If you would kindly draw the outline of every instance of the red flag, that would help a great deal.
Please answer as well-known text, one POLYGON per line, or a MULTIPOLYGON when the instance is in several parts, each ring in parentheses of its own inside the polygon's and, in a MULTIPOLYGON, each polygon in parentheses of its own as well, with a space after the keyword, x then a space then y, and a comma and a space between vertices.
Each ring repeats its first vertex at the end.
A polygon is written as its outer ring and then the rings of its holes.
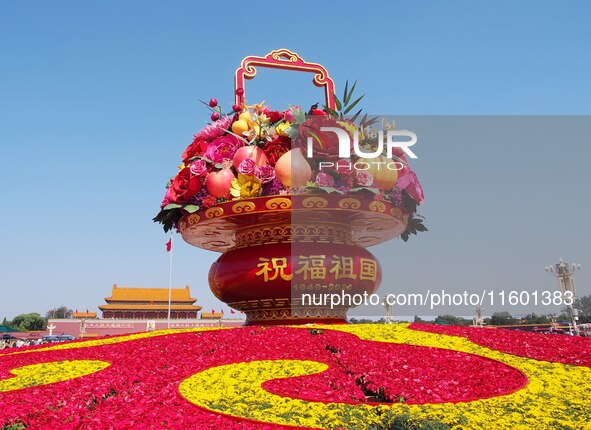
POLYGON ((211 312, 213 316, 215 313, 214 309, 213 308, 211 312))
POLYGON ((230 309, 230 313, 233 314, 235 314, 235 311, 232 309, 230 309))
POLYGON ((55 307, 52 311, 52 318, 56 317, 55 316, 55 307))
POLYGON ((222 307, 221 312, 221 314, 224 315, 224 312, 222 307))
POLYGON ((170 252, 172 247, 172 236, 166 244, 166 248, 167 252, 170 252))
POLYGON ((75 313, 78 314, 78 310, 76 307, 75 313))

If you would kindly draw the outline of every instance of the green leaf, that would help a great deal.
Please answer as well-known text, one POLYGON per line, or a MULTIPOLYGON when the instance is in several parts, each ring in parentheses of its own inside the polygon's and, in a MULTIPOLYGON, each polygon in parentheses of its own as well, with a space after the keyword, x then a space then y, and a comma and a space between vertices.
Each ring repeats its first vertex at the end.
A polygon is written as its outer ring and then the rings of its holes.
POLYGON ((327 106, 324 106, 324 110, 329 114, 333 116, 337 117, 340 115, 336 111, 332 109, 327 106))
POLYGON ((351 119, 352 122, 355 122, 362 111, 362 109, 359 109, 353 116, 351 119))
POLYGON ((347 79, 346 84, 344 90, 343 96, 343 100, 346 104, 348 89, 348 81, 347 79))
POLYGON ((185 210, 190 213, 194 213, 198 211, 200 208, 199 206, 195 205, 186 205, 182 208, 185 210))
POLYGON ((337 110, 340 111, 342 110, 342 105, 340 101, 336 95, 337 94, 333 94, 334 99, 337 110))
POLYGON ((363 94, 362 96, 357 99, 350 105, 348 105, 347 109, 342 113, 345 114, 345 115, 349 113, 358 103, 364 96, 363 94))
POLYGON ((294 118, 298 124, 301 124, 305 122, 306 121, 306 117, 304 112, 300 109, 295 107, 296 106, 292 106, 292 111, 294 118))
POLYGON ((180 208, 184 207, 180 204, 172 203, 167 205, 162 208, 165 212, 166 211, 173 209, 180 208))
POLYGON ((335 193, 343 195, 344 193, 344 192, 333 187, 317 187, 320 189, 328 193, 335 193))
POLYGON ((299 135, 299 127, 297 124, 293 124, 285 131, 289 138, 294 139, 299 135))
POLYGON ((354 92, 357 82, 358 81, 355 81, 349 92, 350 93, 346 96, 344 101, 345 105, 349 105, 348 104, 354 92))

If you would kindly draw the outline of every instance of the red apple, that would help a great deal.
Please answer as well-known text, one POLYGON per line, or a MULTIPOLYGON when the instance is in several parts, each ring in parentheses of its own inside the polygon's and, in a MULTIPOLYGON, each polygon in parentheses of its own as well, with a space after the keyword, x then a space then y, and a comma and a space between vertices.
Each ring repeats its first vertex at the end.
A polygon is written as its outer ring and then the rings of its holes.
POLYGON ((210 194, 217 198, 224 197, 229 193, 233 179, 236 179, 233 173, 228 166, 220 171, 209 173, 206 179, 206 187, 210 194))
POLYGON ((268 160, 262 149, 256 146, 245 146, 238 149, 235 154, 233 158, 233 166, 237 169, 240 164, 245 158, 249 158, 253 159, 258 167, 260 167, 268 164, 268 160))

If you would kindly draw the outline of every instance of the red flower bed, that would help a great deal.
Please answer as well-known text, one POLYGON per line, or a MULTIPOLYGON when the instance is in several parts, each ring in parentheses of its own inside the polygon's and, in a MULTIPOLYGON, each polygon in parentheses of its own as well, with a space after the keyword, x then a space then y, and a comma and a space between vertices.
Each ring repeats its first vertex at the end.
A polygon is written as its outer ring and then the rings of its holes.
MULTIPOLYGON (((498 362, 460 352, 432 348, 364 341, 350 334, 327 330, 319 331, 281 327, 249 328, 169 335, 100 346, 0 356, 0 378, 7 379, 13 376, 9 370, 36 363, 69 360, 104 360, 112 365, 99 372, 64 382, 38 386, 0 393, 0 422, 21 421, 36 429, 113 428, 150 428, 237 429, 245 427, 230 418, 206 412, 195 407, 178 394, 179 383, 193 374, 214 366, 255 360, 282 359, 314 360, 328 364, 328 371, 315 375, 270 381, 263 386, 276 394, 327 402, 365 402, 367 394, 379 395, 385 401, 395 401, 402 397, 409 403, 458 401, 507 393, 521 387, 527 380, 521 372, 498 362)), ((278 429, 287 427, 252 422, 245 428, 258 429, 278 429)), ((224 390, 222 385, 206 388, 213 390, 224 390)))
POLYGON ((511 354, 534 359, 573 365, 591 367, 591 338, 575 337, 556 334, 541 334, 502 329, 434 325, 413 323, 409 327, 415 330, 464 337, 477 344, 488 348, 511 354))
POLYGON ((478 356, 461 352, 435 348, 367 341, 363 341, 349 334, 335 331, 324 331, 314 337, 319 347, 331 352, 335 367, 324 373, 296 378, 271 381, 264 384, 264 388, 277 394, 317 401, 325 401, 331 399, 347 402, 354 400, 365 401, 364 393, 371 396, 371 400, 390 402, 403 401, 408 404, 425 403, 455 402, 486 398, 510 393, 527 384, 527 378, 519 371, 502 363, 478 356), (362 392, 354 396, 357 391, 340 391, 351 385, 354 380, 362 392))

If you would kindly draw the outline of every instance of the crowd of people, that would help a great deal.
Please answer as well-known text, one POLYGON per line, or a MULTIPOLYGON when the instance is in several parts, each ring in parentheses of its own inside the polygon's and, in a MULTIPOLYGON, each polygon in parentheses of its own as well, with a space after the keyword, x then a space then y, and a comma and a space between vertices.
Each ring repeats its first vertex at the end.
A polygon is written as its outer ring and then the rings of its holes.
POLYGON ((76 339, 72 336, 66 335, 62 335, 60 336, 45 336, 41 338, 35 339, 24 339, 16 338, 12 336, 8 337, 0 338, 0 350, 15 348, 20 348, 22 347, 39 345, 51 343, 62 342, 76 339))

